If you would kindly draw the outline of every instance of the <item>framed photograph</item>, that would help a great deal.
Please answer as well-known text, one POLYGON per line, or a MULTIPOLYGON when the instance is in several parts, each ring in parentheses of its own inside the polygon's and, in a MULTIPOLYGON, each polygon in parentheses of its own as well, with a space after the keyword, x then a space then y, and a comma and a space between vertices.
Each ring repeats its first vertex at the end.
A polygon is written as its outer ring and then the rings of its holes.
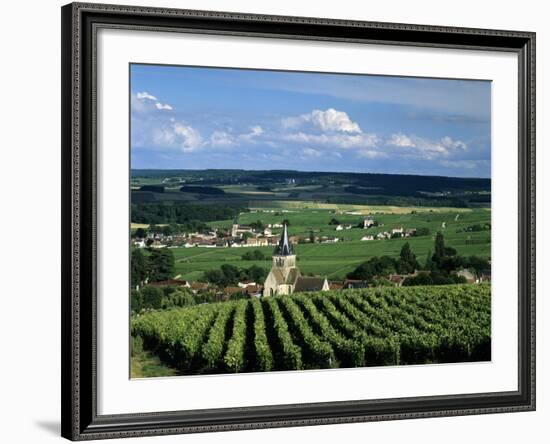
POLYGON ((62 7, 62 436, 78 440, 535 410, 535 34, 526 32, 74 3, 62 7))

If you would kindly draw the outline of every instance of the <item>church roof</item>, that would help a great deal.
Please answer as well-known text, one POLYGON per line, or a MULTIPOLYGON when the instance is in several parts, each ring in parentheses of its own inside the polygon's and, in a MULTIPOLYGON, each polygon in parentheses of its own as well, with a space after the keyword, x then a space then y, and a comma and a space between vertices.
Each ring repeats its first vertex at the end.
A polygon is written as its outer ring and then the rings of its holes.
POLYGON ((292 246, 289 240, 287 224, 285 224, 283 228, 283 232, 274 253, 275 255, 284 256, 292 255, 294 254, 292 246))
POLYGON ((321 291, 323 288, 325 282, 325 278, 319 277, 312 277, 300 276, 296 281, 294 292, 313 291, 321 291))

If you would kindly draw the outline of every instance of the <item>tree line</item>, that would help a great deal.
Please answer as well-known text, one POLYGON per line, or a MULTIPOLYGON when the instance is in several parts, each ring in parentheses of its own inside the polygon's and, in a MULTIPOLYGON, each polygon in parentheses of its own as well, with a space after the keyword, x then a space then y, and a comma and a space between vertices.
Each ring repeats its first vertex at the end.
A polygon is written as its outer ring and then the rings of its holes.
POLYGON ((233 219, 241 213, 249 210, 243 207, 215 204, 217 205, 201 205, 176 202, 144 202, 142 203, 131 203, 131 217, 133 222, 147 224, 169 224, 173 223, 182 224, 189 223, 193 221, 200 221, 204 222, 209 221, 233 219))
POLYGON ((421 285, 440 285, 460 283, 465 283, 467 279, 452 272, 461 269, 472 269, 479 274, 484 271, 490 269, 489 261, 485 258, 477 256, 460 256, 454 248, 446 246, 443 234, 439 231, 435 238, 433 254, 429 251, 425 262, 422 266, 417 259, 408 242, 402 246, 399 258, 393 258, 388 256, 374 257, 363 263, 346 276, 350 279, 357 279, 366 281, 374 285, 388 285, 392 284, 385 278, 391 274, 411 274, 418 270, 422 270, 415 276, 408 276, 403 282, 404 286, 421 285))

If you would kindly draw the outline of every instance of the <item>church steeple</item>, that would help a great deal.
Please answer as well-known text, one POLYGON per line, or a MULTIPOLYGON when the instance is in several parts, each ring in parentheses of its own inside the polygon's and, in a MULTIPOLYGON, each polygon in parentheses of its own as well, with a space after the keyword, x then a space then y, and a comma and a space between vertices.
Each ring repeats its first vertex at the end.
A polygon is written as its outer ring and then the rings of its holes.
POLYGON ((276 248, 274 254, 280 256, 288 256, 294 254, 291 243, 289 241, 287 224, 284 224, 283 228, 283 232, 276 248))

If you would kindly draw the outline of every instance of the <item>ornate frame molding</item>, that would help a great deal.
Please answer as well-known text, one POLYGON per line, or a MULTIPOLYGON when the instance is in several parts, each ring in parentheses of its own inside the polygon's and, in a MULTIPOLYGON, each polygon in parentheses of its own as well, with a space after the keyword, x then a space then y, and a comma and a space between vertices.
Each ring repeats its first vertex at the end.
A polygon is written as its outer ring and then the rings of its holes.
POLYGON ((78 3, 62 7, 62 326, 62 436, 72 440, 80 440, 326 424, 524 411, 535 410, 535 33, 526 32, 296 17, 78 3), (502 51, 516 52, 519 63, 519 136, 518 145, 519 167, 519 284, 518 292, 519 314, 519 391, 513 392, 306 404, 97 416, 96 363, 96 242, 95 235, 96 201, 95 125, 96 121, 95 49, 96 31, 99 27, 157 31, 208 33, 275 38, 284 38, 502 51))

